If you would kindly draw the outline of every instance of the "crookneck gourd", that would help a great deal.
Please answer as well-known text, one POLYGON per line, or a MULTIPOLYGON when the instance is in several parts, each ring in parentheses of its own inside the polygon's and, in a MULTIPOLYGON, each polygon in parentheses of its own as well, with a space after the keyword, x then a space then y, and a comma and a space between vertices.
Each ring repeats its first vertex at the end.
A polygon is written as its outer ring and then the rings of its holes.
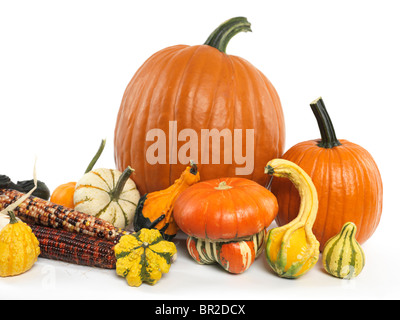
POLYGON ((122 236, 119 242, 115 247, 116 265, 116 270, 117 274, 125 278, 129 285, 138 287, 144 282, 153 285, 161 279, 163 273, 168 273, 172 262, 176 259, 177 250, 175 244, 172 242, 164 240, 158 229, 142 229, 138 232, 133 234, 122 236))
POLYGON ((357 241, 355 237, 357 229, 356 225, 351 222, 346 222, 342 228, 341 232, 337 235, 328 240, 324 248, 322 257, 325 270, 330 274, 338 278, 347 279, 353 278, 359 275, 363 269, 365 264, 365 256, 360 244, 357 241))
POLYGON ((176 180, 173 185, 172 185, 166 189, 146 194, 141 197, 136 210, 134 220, 134 228, 136 232, 144 228, 150 229, 154 228, 159 229, 165 240, 171 240, 177 233, 179 229, 173 217, 173 213, 175 202, 179 195, 186 189, 200 180, 200 175, 196 164, 191 161, 189 166, 184 170, 179 179, 176 180))
POLYGON ((309 271, 316 263, 319 257, 319 243, 313 233, 312 229, 318 210, 318 197, 316 189, 311 179, 302 168, 289 161, 281 159, 274 159, 269 162, 265 168, 265 172, 276 177, 288 178, 296 187, 300 195, 301 200, 300 209, 297 217, 289 223, 283 226, 271 229, 268 233, 266 243, 266 256, 268 263, 271 267, 280 277, 289 278, 297 278, 309 271))
POLYGON ((274 195, 267 189, 255 182, 244 178, 220 178, 197 183, 186 190, 180 195, 175 204, 174 215, 176 222, 181 230, 188 235, 187 242, 187 248, 189 253, 195 261, 201 264, 209 264, 218 263, 228 272, 237 274, 246 271, 252 264, 263 248, 265 237, 265 230, 269 226, 276 216, 278 209, 277 201, 274 195))

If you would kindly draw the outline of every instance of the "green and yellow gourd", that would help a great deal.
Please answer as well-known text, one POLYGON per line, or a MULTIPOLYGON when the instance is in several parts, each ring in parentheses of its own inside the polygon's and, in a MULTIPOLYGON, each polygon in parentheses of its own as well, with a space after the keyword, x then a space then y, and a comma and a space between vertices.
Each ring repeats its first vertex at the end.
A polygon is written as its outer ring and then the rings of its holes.
POLYGON ((154 286, 161 278, 163 274, 168 273, 172 262, 176 259, 177 249, 174 243, 165 240, 159 230, 155 229, 147 229, 143 228, 139 232, 122 236, 119 242, 115 247, 116 265, 116 271, 118 275, 124 277, 130 286, 138 287, 144 282, 154 286))
POLYGON ((312 231, 312 229, 318 210, 318 197, 316 189, 311 179, 304 170, 297 165, 290 161, 281 159, 274 159, 269 162, 265 168, 265 172, 276 177, 288 178, 295 186, 299 193, 301 201, 298 216, 286 225, 269 230, 266 242, 266 256, 268 263, 275 272, 281 277, 294 279, 299 277, 309 271, 315 265, 319 258, 319 243, 312 231))
POLYGON ((331 238, 326 244, 323 251, 323 264, 326 271, 333 276, 343 279, 350 279, 358 276, 361 272, 365 264, 365 255, 360 245, 355 238, 357 228, 355 224, 351 222, 346 222, 342 228, 341 232, 337 235, 331 238))

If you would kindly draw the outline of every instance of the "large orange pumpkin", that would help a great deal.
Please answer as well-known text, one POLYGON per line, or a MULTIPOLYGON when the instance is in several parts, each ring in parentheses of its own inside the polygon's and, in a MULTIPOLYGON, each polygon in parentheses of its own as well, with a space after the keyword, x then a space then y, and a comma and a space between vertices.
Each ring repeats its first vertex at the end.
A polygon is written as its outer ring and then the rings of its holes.
POLYGON ((250 24, 246 18, 238 17, 227 21, 218 27, 210 36, 204 45, 179 45, 166 48, 152 55, 138 70, 126 88, 117 118, 114 139, 116 167, 120 169, 129 166, 135 169, 134 179, 141 194, 165 189, 174 182, 192 159, 197 164, 202 174, 202 180, 209 180, 214 178, 240 176, 257 182, 264 185, 268 179, 263 172, 264 165, 270 160, 281 155, 284 151, 285 131, 283 114, 279 97, 272 84, 258 69, 242 58, 226 54, 225 49, 230 39, 239 32, 250 31, 250 24))
MULTIPOLYGON (((320 243, 321 251, 328 239, 339 233, 343 225, 350 221, 356 224, 357 228, 356 238, 360 244, 365 242, 375 231, 379 223, 382 211, 382 201, 383 193, 381 176, 377 166, 369 152, 360 146, 349 141, 336 138, 335 131, 322 99, 320 98, 311 103, 311 107, 317 120, 321 135, 321 139, 307 141, 299 143, 289 149, 282 157, 299 165, 305 172, 309 174, 318 192, 319 206, 316 220, 313 227, 313 232, 320 243)), ((272 183, 271 190, 276 196, 279 204, 279 212, 276 220, 279 226, 287 224, 297 216, 299 210, 300 198, 298 192, 290 181, 275 177, 272 183)))

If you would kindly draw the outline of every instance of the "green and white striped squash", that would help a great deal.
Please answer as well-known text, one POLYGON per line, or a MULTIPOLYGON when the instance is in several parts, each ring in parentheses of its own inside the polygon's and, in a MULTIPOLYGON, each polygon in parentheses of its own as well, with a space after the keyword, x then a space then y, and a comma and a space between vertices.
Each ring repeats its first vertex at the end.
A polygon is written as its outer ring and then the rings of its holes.
POLYGON ((326 244, 323 251, 323 264, 326 271, 333 276, 343 279, 350 279, 359 275, 363 269, 365 264, 365 255, 360 245, 355 238, 357 228, 355 224, 351 222, 346 222, 342 228, 341 232, 337 235, 331 238, 326 244))
POLYGON ((218 263, 228 272, 237 274, 246 271, 262 251, 266 233, 263 229, 262 231, 252 236, 245 239, 241 239, 230 241, 214 241, 192 237, 188 237, 186 242, 188 251, 192 258, 200 264, 211 264, 218 263))

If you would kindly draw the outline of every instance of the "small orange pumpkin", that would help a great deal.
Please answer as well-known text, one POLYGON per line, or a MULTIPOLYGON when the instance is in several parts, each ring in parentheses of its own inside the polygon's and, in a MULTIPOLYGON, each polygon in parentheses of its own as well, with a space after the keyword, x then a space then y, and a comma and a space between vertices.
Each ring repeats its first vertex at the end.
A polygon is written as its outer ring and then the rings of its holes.
MULTIPOLYGON (((321 139, 307 141, 299 143, 289 149, 281 158, 297 163, 310 176, 318 192, 319 206, 317 217, 313 227, 313 232, 320 243, 322 251, 327 240, 339 233, 346 222, 351 221, 355 223, 358 231, 356 237, 360 245, 372 236, 379 223, 382 211, 382 199, 383 195, 382 182, 379 170, 374 160, 369 152, 360 146, 346 140, 336 138, 335 131, 322 99, 318 98, 310 104, 317 120, 321 135, 321 139)), ((299 193, 292 183, 286 179, 274 178, 271 189, 278 199, 279 207, 279 212, 276 220, 279 226, 285 225, 296 218, 299 211, 300 201, 299 193)))
MULTIPOLYGON (((50 202, 70 208, 74 208, 74 195, 76 184, 76 182, 68 182, 57 187, 53 192, 50 198, 50 202)), ((89 164, 85 172, 85 174, 91 171, 94 166, 102 153, 105 146, 105 140, 102 140, 101 144, 97 152, 89 164)))

